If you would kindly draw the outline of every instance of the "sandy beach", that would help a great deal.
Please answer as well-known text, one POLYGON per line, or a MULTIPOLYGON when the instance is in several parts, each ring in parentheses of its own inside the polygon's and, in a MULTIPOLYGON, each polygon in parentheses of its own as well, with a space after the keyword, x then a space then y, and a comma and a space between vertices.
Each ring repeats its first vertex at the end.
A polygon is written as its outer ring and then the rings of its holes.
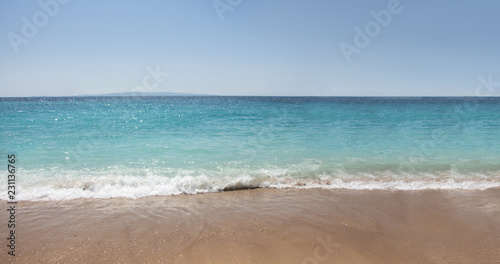
MULTIPOLYGON (((492 189, 481 191, 370 191, 302 189, 257 189, 208 194, 152 197, 137 199, 87 199, 51 202, 21 202, 17 204, 16 257, 8 256, 6 246, 1 247, 0 263, 500 263, 500 190, 492 189)), ((7 225, 1 224, 0 233, 7 237, 7 225)))

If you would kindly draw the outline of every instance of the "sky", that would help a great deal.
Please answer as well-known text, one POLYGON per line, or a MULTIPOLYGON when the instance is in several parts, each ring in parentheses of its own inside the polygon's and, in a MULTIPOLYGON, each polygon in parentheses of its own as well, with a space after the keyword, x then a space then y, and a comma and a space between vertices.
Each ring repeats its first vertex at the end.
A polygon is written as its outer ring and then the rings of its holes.
POLYGON ((125 92, 166 92, 225 95, 292 96, 453 96, 500 95, 500 1, 492 0, 471 1, 391 0, 154 0, 138 1, 56 0, 24 1, 0 0, 0 97, 63 96, 125 92))

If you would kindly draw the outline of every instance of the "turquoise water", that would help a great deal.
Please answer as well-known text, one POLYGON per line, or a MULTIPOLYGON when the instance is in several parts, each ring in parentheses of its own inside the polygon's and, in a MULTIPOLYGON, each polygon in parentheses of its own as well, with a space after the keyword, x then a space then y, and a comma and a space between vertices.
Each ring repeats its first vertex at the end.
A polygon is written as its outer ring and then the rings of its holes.
POLYGON ((481 189, 500 186, 500 98, 396 98, 304 97, 97 97, 91 98, 0 98, 2 151, 6 163, 6 153, 15 153, 17 157, 18 200, 53 200, 79 198, 138 197, 153 195, 191 194, 231 189, 260 187, 281 188, 417 189, 481 189))

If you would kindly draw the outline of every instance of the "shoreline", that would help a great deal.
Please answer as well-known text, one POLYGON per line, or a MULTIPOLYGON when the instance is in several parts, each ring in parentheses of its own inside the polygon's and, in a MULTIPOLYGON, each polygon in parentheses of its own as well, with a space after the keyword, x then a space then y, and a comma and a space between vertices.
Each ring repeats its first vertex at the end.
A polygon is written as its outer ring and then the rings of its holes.
MULTIPOLYGON (((156 196, 142 198, 80 199, 61 201, 17 202, 16 257, 9 256, 4 245, 0 251, 0 263, 61 262, 94 263, 342 263, 493 263, 500 260, 500 202, 500 188, 483 190, 431 190, 411 191, 324 189, 254 189, 192 195, 156 196)), ((0 230, 3 237, 8 233, 7 225, 1 224, 0 230)))

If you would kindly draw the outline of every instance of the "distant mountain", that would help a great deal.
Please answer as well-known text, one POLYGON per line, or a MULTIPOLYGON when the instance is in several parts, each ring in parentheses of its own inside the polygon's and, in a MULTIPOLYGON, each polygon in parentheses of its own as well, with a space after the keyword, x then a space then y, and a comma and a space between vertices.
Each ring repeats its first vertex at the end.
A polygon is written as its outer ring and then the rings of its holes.
POLYGON ((126 92, 124 93, 119 93, 99 94, 93 94, 77 95, 77 97, 118 97, 125 96, 123 97, 132 96, 209 96, 211 95, 201 94, 182 93, 162 92, 151 93, 143 92, 126 92))

